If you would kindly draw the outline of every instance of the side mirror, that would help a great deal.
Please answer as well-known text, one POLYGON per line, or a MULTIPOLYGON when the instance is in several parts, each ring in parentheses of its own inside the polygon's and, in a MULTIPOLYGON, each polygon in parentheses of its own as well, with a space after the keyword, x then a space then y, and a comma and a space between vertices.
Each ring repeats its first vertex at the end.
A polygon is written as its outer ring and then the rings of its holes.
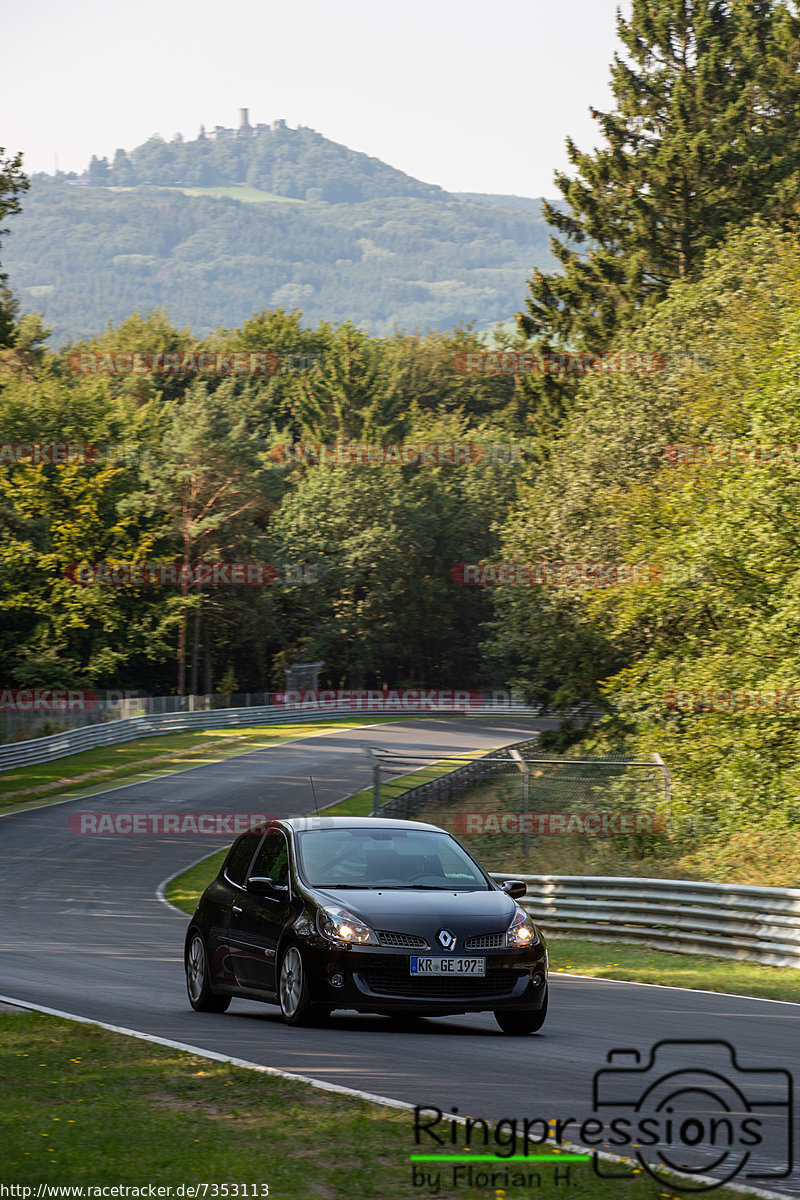
POLYGON ((501 889, 515 899, 523 898, 527 892, 527 886, 523 881, 510 879, 504 880, 501 884, 501 889))
POLYGON ((259 877, 253 876, 246 882, 246 890, 251 893, 257 895, 271 897, 287 892, 288 890, 287 886, 278 884, 269 877, 259 877))

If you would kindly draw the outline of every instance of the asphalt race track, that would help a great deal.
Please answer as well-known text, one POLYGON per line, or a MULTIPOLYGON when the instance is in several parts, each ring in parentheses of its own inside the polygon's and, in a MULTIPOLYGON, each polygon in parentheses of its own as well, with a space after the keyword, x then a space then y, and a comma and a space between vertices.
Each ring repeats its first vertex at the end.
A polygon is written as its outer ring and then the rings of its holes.
MULTIPOLYGON (((612 1049, 638 1049, 646 1061, 653 1044, 664 1039, 730 1042, 745 1073, 727 1072, 746 1097, 779 1100, 777 1085, 747 1076, 746 1070, 795 1069, 800 1059, 800 1006, 680 990, 553 976, 548 1020, 540 1035, 520 1039, 502 1035, 490 1014, 428 1020, 412 1032, 399 1030, 384 1018, 335 1013, 327 1028, 290 1029, 281 1022, 276 1008, 235 1000, 227 1014, 195 1014, 187 1003, 181 953, 187 920, 156 897, 161 881, 233 839, 199 835, 82 835, 67 828, 68 817, 76 812, 193 813, 229 811, 300 815, 312 808, 308 775, 313 776, 320 808, 369 785, 371 776, 361 744, 409 750, 485 748, 519 740, 550 723, 528 720, 471 718, 425 719, 329 733, 84 798, 0 818, 0 994, 186 1043, 261 1064, 401 1100, 491 1119, 558 1118, 582 1121, 592 1115, 592 1079, 612 1049)), ((787 1115, 778 1110, 763 1144, 748 1162, 747 1171, 780 1170, 787 1152, 787 1115)), ((800 1169, 785 1178, 739 1179, 739 1183, 800 1196, 800 1169)), ((685 1066, 720 1069, 714 1048, 702 1045, 689 1051, 685 1066)))

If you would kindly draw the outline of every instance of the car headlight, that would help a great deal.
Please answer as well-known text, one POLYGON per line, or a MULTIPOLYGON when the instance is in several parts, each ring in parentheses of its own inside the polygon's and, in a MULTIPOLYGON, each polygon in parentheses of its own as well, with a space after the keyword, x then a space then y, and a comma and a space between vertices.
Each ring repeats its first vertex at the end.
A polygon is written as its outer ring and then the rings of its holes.
POLYGON ((365 945, 370 944, 375 945, 379 944, 377 937, 371 929, 356 917, 344 909, 337 906, 330 906, 321 910, 319 918, 320 930, 324 935, 332 940, 349 944, 365 945))
POLYGON ((536 944, 540 941, 537 929, 530 920, 524 910, 517 906, 516 912, 506 934, 506 945, 515 948, 521 948, 536 944))

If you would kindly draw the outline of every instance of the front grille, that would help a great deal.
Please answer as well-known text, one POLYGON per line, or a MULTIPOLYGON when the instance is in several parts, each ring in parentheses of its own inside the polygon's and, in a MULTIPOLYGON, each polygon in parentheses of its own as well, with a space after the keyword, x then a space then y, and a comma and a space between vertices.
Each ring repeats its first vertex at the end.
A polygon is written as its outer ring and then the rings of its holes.
POLYGON ((484 950, 502 948, 505 944, 506 932, 500 932, 491 934, 476 936, 466 939, 464 945, 465 950, 484 950))
POLYGON ((421 936, 391 931, 377 930, 376 934, 381 945, 391 947, 422 949, 429 949, 429 944, 427 940, 421 936))
POLYGON ((521 975, 517 972, 505 969, 491 970, 484 977, 462 976, 413 976, 401 970, 383 969, 364 971, 361 977, 371 991, 382 995, 427 998, 461 998, 465 999, 484 996, 499 996, 511 994, 521 975))

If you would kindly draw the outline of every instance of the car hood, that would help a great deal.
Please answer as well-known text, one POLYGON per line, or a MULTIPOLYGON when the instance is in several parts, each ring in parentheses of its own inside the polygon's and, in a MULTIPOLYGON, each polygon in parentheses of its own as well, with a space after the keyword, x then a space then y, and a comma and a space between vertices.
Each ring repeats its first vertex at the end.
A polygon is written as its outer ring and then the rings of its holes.
POLYGON ((397 932, 412 933, 427 937, 432 945, 439 930, 446 927, 451 933, 466 937, 504 931, 510 923, 516 908, 514 900, 500 890, 464 891, 369 889, 326 889, 313 889, 317 902, 324 905, 337 904, 375 928, 397 932))

